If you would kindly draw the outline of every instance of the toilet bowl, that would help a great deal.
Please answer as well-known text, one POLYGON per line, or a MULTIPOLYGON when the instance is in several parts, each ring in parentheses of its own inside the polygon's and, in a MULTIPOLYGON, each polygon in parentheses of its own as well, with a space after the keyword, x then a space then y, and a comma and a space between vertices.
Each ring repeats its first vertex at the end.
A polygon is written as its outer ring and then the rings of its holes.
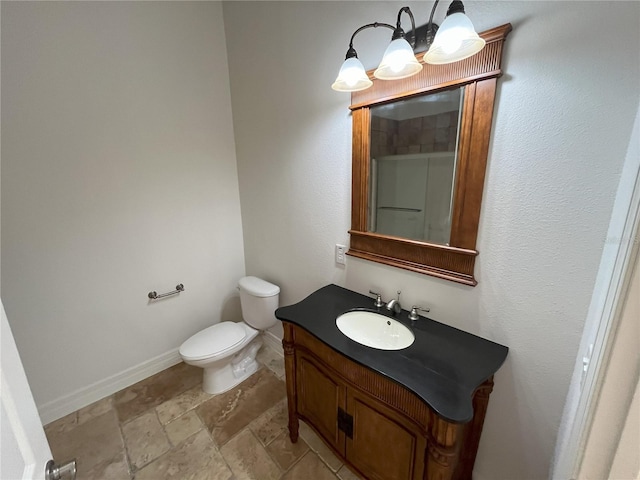
POLYGON ((262 343, 258 336, 261 330, 265 330, 276 324, 277 320, 273 314, 278 306, 279 287, 256 277, 242 277, 238 284, 240 295, 243 322, 224 321, 209 327, 195 334, 182 344, 179 351, 184 363, 203 368, 203 390, 208 393, 217 394, 227 391, 239 384, 256 371, 258 367, 255 357, 262 343))

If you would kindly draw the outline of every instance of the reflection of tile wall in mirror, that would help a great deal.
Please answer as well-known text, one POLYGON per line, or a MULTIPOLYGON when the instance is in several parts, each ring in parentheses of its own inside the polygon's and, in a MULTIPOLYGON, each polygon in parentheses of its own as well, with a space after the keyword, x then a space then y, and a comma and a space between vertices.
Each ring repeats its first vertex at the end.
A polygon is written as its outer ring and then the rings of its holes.
POLYGON ((370 152, 372 157, 401 154, 455 151, 461 104, 462 88, 455 89, 384 105, 373 107, 371 113, 370 152))

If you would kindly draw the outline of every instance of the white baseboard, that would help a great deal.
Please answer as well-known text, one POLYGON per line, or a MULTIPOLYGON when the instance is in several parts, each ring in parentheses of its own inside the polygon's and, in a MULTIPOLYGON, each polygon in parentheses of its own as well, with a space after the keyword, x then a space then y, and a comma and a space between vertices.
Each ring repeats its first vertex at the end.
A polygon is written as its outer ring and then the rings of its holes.
MULTIPOLYGON (((126 370, 82 388, 64 396, 39 406, 38 409, 42 424, 45 425, 117 392, 146 378, 181 362, 181 358, 178 349, 174 349, 126 370)), ((271 332, 265 331, 262 335, 263 342, 278 354, 283 355, 282 340, 271 332)))
POLYGON ((51 422, 115 393, 146 378, 181 362, 181 358, 179 354, 179 349, 176 348, 128 369, 87 386, 42 405, 37 406, 42 424, 46 425, 51 422))
POLYGON ((278 338, 276 335, 269 331, 263 331, 262 337, 264 344, 273 350, 280 355, 284 356, 282 344, 282 339, 278 338))

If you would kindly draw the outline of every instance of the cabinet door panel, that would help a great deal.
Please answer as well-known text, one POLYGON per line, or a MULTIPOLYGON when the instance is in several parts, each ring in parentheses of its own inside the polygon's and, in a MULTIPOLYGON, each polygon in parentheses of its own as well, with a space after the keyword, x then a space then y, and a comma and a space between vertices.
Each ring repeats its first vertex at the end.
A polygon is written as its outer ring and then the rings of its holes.
POLYGON ((344 409, 345 397, 345 386, 334 380, 326 370, 311 357, 299 351, 297 362, 297 410, 300 416, 308 420, 311 425, 317 429, 321 436, 329 442, 340 454, 344 456, 344 433, 338 429, 338 408, 344 409))
POLYGON ((417 427, 409 422, 400 415, 380 402, 360 394, 356 390, 349 389, 347 397, 347 410, 353 417, 353 438, 346 438, 346 456, 354 466, 372 480, 417 480, 423 478, 426 441, 417 427))

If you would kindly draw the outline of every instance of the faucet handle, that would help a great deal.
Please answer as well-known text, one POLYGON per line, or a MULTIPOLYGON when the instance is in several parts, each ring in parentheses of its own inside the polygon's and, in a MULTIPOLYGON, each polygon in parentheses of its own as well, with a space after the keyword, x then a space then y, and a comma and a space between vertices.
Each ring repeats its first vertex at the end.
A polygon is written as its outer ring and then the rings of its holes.
POLYGON ((381 299, 381 294, 373 291, 369 289, 369 293, 376 296, 376 299, 374 305, 377 307, 381 307, 385 304, 384 303, 381 299))
POLYGON ((414 306, 416 305, 412 306, 411 311, 409 315, 409 319, 413 321, 418 320, 420 317, 417 311, 421 311, 427 313, 431 310, 429 308, 425 308, 420 306, 414 306))

